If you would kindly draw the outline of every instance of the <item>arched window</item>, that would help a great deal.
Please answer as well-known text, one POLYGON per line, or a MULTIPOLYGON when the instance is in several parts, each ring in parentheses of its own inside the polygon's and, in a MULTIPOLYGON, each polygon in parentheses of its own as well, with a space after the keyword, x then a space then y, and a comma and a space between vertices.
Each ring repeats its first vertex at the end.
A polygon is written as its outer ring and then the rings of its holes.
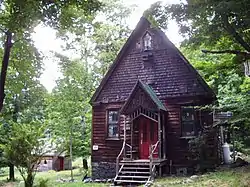
POLYGON ((144 51, 148 50, 152 50, 152 37, 151 36, 148 32, 144 35, 143 40, 143 45, 144 51))

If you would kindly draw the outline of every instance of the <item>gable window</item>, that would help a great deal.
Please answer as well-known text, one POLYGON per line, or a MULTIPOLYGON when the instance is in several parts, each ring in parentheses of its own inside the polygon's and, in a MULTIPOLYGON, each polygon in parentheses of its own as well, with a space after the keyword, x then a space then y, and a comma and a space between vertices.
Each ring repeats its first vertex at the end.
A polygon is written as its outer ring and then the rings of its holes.
POLYGON ((119 127, 118 129, 119 122, 118 124, 119 120, 119 111, 117 110, 108 110, 108 115, 107 113, 108 118, 107 121, 108 135, 107 133, 108 138, 118 138, 119 134, 119 127))
POLYGON ((182 132, 182 136, 184 137, 191 136, 195 136, 196 134, 196 130, 195 123, 196 125, 195 116, 195 110, 193 106, 183 106, 181 109, 181 118, 182 132))
POLYGON ((144 51, 151 50, 152 50, 152 37, 151 36, 148 32, 144 35, 143 40, 143 45, 144 51))

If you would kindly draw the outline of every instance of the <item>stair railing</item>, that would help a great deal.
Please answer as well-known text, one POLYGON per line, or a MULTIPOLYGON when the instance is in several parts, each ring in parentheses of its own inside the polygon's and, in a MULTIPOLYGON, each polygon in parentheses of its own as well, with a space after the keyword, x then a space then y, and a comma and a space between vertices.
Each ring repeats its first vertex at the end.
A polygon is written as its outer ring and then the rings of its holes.
POLYGON ((122 154, 123 152, 124 154, 124 159, 126 156, 126 148, 125 150, 126 146, 129 147, 131 155, 130 158, 132 158, 132 146, 127 143, 124 141, 122 147, 122 148, 116 159, 116 176, 119 172, 119 161, 122 154))
POLYGON ((122 147, 122 148, 116 159, 116 175, 118 175, 119 171, 119 163, 120 157, 124 151, 125 149, 126 143, 124 140, 122 147))
MULTIPOLYGON (((130 154, 130 159, 132 159, 132 146, 126 143, 126 146, 130 147, 129 148, 130 153, 129 151, 130 154)), ((126 155, 126 152, 125 153, 126 155)))
POLYGON ((126 156, 126 146, 128 146, 130 150, 130 155, 131 153, 130 157, 132 160, 132 145, 130 145, 127 143, 126 142, 126 117, 127 116, 123 115, 124 121, 124 129, 123 127, 124 133, 124 137, 123 144, 121 150, 116 159, 116 175, 118 175, 120 171, 119 170, 119 161, 122 154, 123 152, 124 154, 124 159, 126 156))
POLYGON ((153 158, 154 160, 153 155, 154 153, 157 147, 158 147, 159 141, 157 141, 154 145, 150 145, 149 148, 150 157, 149 155, 150 163, 150 175, 152 179, 154 178, 155 166, 155 164, 153 167, 153 158))

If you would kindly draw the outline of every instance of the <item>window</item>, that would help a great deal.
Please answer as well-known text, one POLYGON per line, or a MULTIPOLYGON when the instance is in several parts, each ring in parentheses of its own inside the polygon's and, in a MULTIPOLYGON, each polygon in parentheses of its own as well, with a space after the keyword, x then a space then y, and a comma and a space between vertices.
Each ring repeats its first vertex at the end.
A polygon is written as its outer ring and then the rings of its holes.
POLYGON ((108 127, 108 138, 118 138, 119 134, 118 122, 119 120, 118 121, 119 117, 119 113, 118 110, 108 110, 108 121, 107 119, 108 127))
POLYGON ((151 36, 148 32, 144 35, 143 40, 143 45, 145 46, 143 46, 145 51, 153 49, 152 48, 152 37, 151 36))
POLYGON ((182 131, 182 136, 194 136, 196 135, 195 131, 196 133, 195 122, 195 111, 193 106, 189 107, 185 107, 187 106, 181 108, 181 115, 182 131))

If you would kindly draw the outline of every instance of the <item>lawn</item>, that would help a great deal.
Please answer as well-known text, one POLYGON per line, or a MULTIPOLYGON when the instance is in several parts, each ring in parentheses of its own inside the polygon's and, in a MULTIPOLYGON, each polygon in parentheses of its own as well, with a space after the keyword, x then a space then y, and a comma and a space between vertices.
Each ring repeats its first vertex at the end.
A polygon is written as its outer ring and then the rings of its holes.
POLYGON ((203 175, 199 175, 191 177, 166 177, 161 179, 157 179, 154 184, 153 186, 158 187, 164 186, 173 187, 180 187, 184 186, 193 187, 249 187, 250 185, 250 166, 245 166, 247 167, 242 167, 233 169, 224 167, 219 169, 215 172, 207 173, 203 175))
MULTIPOLYGON (((245 166, 247 167, 243 167, 232 169, 224 167, 219 169, 215 172, 208 173, 191 177, 166 177, 158 179, 154 182, 153 186, 158 187, 164 186, 173 187, 180 187, 184 186, 191 187, 203 187, 201 186, 208 187, 246 187, 250 186, 250 166, 245 166)), ((85 184, 81 181, 83 174, 80 169, 74 169, 74 178, 78 182, 70 183, 61 183, 56 181, 61 178, 66 179, 70 179, 70 171, 65 171, 57 172, 53 171, 45 172, 38 172, 36 178, 36 182, 37 182, 43 179, 48 179, 48 187, 80 187, 84 186, 89 187, 100 187, 111 186, 107 183, 89 183, 85 184)), ((7 187, 23 187, 20 183, 21 178, 19 174, 15 174, 19 182, 13 183, 6 183, 6 179, 8 176, 7 168, 4 168, 4 173, 0 174, 0 186, 7 187)))
MULTIPOLYGON (((77 182, 64 182, 66 183, 59 182, 56 180, 65 179, 70 179, 70 171, 63 171, 57 172, 53 171, 43 172, 38 172, 36 176, 35 182, 36 184, 41 180, 48 180, 48 186, 51 187, 81 187, 83 186, 103 187, 111 185, 107 183, 92 183, 86 184, 82 182, 83 172, 79 169, 75 169, 73 172, 75 181, 77 182)), ((8 176, 8 168, 4 168, 1 170, 5 172, 1 174, 0 175, 0 186, 3 187, 22 187, 24 186, 22 182, 20 182, 22 179, 19 173, 16 170, 15 176, 17 180, 17 182, 13 183, 7 183, 6 180, 8 176)))

